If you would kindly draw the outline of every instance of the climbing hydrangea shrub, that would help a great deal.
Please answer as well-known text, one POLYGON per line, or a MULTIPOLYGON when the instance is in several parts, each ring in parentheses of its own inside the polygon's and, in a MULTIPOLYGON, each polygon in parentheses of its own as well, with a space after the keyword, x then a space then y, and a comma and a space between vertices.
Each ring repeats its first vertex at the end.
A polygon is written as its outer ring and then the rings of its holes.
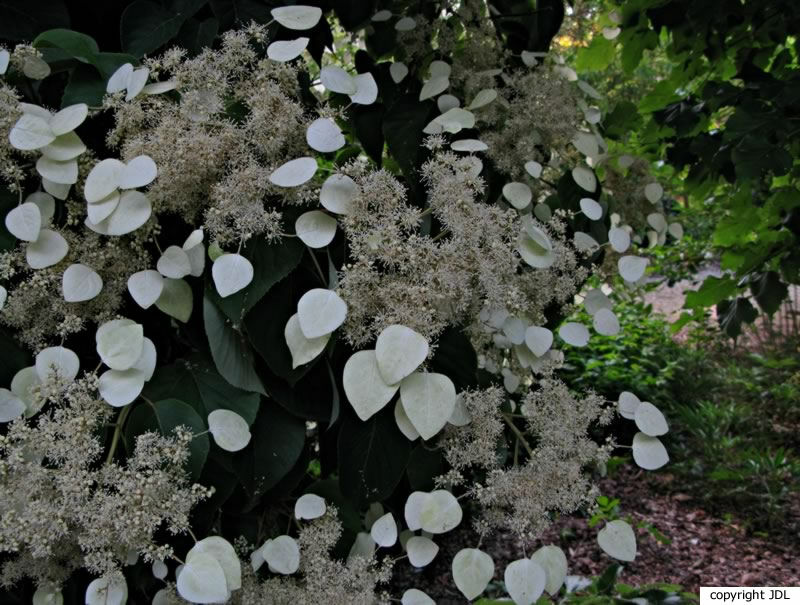
MULTIPOLYGON (((574 394, 558 377, 565 347, 585 347, 594 332, 614 335, 620 328, 607 293, 584 286, 592 274, 606 275, 609 255, 625 282, 642 282, 648 264, 623 222, 641 210, 610 214, 602 177, 606 149, 587 98, 597 93, 547 49, 554 31, 532 30, 528 48, 489 17, 497 7, 472 1, 443 4, 431 14, 383 9, 357 18, 341 6, 329 14, 314 6, 275 7, 267 20, 226 32, 215 45, 192 54, 175 47, 142 60, 120 55, 100 70, 104 91, 101 103, 71 102, 58 111, 27 97, 31 78, 50 78, 41 44, 0 51, 3 138, 0 159, 7 189, 6 240, 0 259, 0 322, 8 332, 10 383, 0 391, 0 549, 5 555, 0 580, 8 588, 30 578, 36 588, 34 602, 58 602, 79 568, 97 577, 85 587, 86 603, 162 603, 433 602, 413 585, 396 595, 390 585, 394 565, 427 566, 437 557, 443 535, 469 522, 480 540, 451 561, 453 582, 466 599, 477 598, 496 576, 517 604, 560 592, 569 566, 564 552, 551 544, 510 564, 502 575, 479 541, 499 529, 533 542, 557 515, 593 503, 592 470, 604 464, 617 442, 591 438, 619 412, 639 428, 631 446, 635 463, 653 471, 667 463, 665 418, 653 405, 625 392, 615 404, 592 393, 574 394), (349 29, 351 54, 323 50, 333 45, 331 27, 349 29), (565 320, 578 303, 593 316, 592 327, 565 320)), ((621 561, 635 557, 635 534, 625 521, 613 521, 598 533, 599 548, 621 561)), ((37 37, 69 53, 82 34, 61 31, 37 37)), ((657 239, 666 226, 648 216, 657 239)), ((650 187, 646 197, 655 204, 661 194, 650 187)))

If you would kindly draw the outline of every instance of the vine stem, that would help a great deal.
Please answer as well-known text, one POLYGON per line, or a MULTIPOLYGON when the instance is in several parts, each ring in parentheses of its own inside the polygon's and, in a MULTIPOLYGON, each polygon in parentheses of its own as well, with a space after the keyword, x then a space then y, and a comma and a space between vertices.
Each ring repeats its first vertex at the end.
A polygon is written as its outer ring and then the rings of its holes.
POLYGON ((529 455, 529 456, 533 457, 534 453, 532 449, 526 441, 522 432, 514 424, 510 418, 506 414, 502 414, 502 416, 507 425, 509 426, 529 455))
POLYGON ((131 406, 129 405, 124 407, 118 418, 115 428, 110 449, 106 459, 106 464, 110 464, 112 462, 119 440, 124 423, 127 417, 130 412, 131 406))

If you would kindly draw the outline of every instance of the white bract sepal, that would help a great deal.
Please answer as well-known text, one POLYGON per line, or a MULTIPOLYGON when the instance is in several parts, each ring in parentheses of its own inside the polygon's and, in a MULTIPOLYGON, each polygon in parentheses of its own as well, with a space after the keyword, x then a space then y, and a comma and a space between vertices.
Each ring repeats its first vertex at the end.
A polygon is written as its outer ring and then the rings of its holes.
POLYGON ((6 228, 16 238, 24 241, 33 242, 38 239, 42 224, 42 214, 38 205, 32 202, 26 202, 11 210, 6 216, 5 221, 6 228))
POLYGON ((26 407, 25 403, 18 397, 9 390, 4 388, 0 388, 0 423, 6 423, 21 417, 25 414, 26 407))
POLYGON ((624 391, 620 393, 618 400, 618 408, 620 415, 627 419, 633 420, 635 417, 636 411, 641 403, 640 399, 633 392, 624 391))
POLYGON ((416 22, 413 18, 409 17, 403 17, 395 23, 395 30, 401 32, 412 31, 416 26, 416 22))
POLYGON ((56 136, 52 131, 46 118, 28 113, 24 113, 15 124, 12 128, 9 134, 9 141, 14 148, 24 151, 29 151, 39 149, 48 145, 54 141, 56 136))
POLYGON ((661 441, 657 437, 649 436, 642 432, 638 432, 634 436, 632 444, 632 451, 634 460, 638 466, 646 470, 655 470, 665 465, 669 462, 669 457, 666 449, 661 441))
POLYGON ((370 535, 377 545, 384 547, 391 547, 396 543, 398 535, 397 523, 391 513, 386 513, 375 521, 370 528, 370 535))
POLYGON ((631 255, 621 257, 618 261, 618 269, 621 276, 626 282, 637 282, 644 275, 648 262, 647 258, 631 255))
POLYGON ((96 346, 98 354, 106 365, 115 370, 126 370, 134 366, 142 354, 144 343, 143 326, 129 319, 118 319, 106 322, 99 327, 96 333, 96 346))
POLYGON ((485 590, 494 574, 495 567, 492 558, 484 552, 474 548, 467 548, 459 551, 454 558, 452 564, 452 574, 454 582, 461 593, 469 600, 476 598, 485 590))
POLYGON ((391 385, 386 384, 381 375, 378 366, 375 351, 371 350, 358 351, 350 357, 344 366, 343 375, 343 387, 348 400, 361 420, 365 421, 384 407, 392 398, 399 388, 399 384, 391 385))
POLYGON ((285 163, 279 167, 269 175, 269 181, 280 187, 297 187, 307 182, 313 177, 317 170, 317 163, 315 159, 311 157, 301 157, 285 163))
POLYGON ((267 56, 272 60, 280 62, 289 62, 300 56, 307 47, 310 39, 306 37, 301 37, 294 40, 286 41, 276 41, 271 43, 267 49, 267 56))
POLYGON ((535 226, 532 221, 527 221, 520 233, 517 244, 517 250, 524 261, 531 266, 535 268, 547 268, 551 266, 555 260, 555 255, 549 238, 543 230, 535 226))
POLYGON ((620 326, 619 321, 613 311, 605 308, 598 310, 593 317, 593 328, 600 334, 608 336, 612 336, 618 334, 620 330, 620 326))
POLYGON ((212 435, 216 444, 221 448, 230 452, 236 452, 246 447, 251 439, 251 434, 247 422, 238 414, 232 411, 223 409, 216 409, 209 414, 207 419, 209 428, 209 431, 212 435))
POLYGON ((551 596, 555 596, 559 591, 566 578, 567 570, 567 559, 562 549, 554 545, 547 545, 540 548, 531 555, 531 560, 541 565, 546 574, 546 580, 545 589, 551 596))
POLYGON ((32 605, 63 605, 64 601, 63 596, 60 590, 50 590, 42 586, 38 586, 32 598, 32 605))
POLYGON ((58 263, 66 256, 69 250, 69 246, 63 236, 58 232, 48 229, 41 229, 37 240, 28 244, 26 248, 26 260, 29 266, 34 269, 41 269, 49 267, 58 263))
POLYGON ((435 605, 435 601, 422 591, 413 588, 405 591, 402 596, 401 601, 401 605, 435 605))
POLYGON ((144 387, 145 379, 145 375, 142 371, 132 368, 125 370, 108 370, 100 375, 98 388, 102 398, 113 407, 123 407, 133 402, 141 393, 144 387))
MULTIPOLYGON (((435 490, 427 494, 423 494, 418 503, 419 507, 417 521, 421 529, 432 534, 439 534, 448 532, 458 526, 463 517, 463 512, 457 498, 450 492, 446 490, 435 490)), ((408 501, 406 507, 406 519, 410 528, 408 501)))
POLYGON ((668 432, 668 424, 662 412, 655 406, 651 402, 640 402, 634 413, 634 418, 637 428, 646 435, 653 437, 661 436, 668 432))
POLYGON ((603 212, 602 206, 596 201, 590 198, 582 198, 579 202, 582 213, 591 220, 599 220, 602 218, 603 212))
POLYGON ((55 200, 53 196, 48 193, 41 191, 37 191, 27 196, 24 203, 34 203, 39 209, 41 226, 45 226, 49 224, 55 213, 55 200))
POLYGON ((76 263, 69 266, 65 271, 62 277, 62 292, 66 302, 81 302, 90 300, 94 298, 101 292, 103 285, 103 281, 99 274, 89 267, 80 263, 76 263))
POLYGON ((427 502, 429 497, 429 493, 420 491, 415 491, 408 496, 404 507, 404 517, 409 530, 414 531, 418 530, 422 528, 421 514, 423 509, 427 502))
POLYGON ((524 183, 518 182, 510 182, 503 186, 502 193, 506 200, 516 209, 521 210, 527 207, 531 202, 533 196, 530 187, 524 183))
POLYGON ((140 155, 135 157, 126 164, 121 171, 117 185, 121 189, 132 189, 147 186, 157 177, 158 171, 156 164, 148 155, 140 155))
POLYGON ((322 11, 319 7, 302 5, 297 5, 293 6, 288 6, 278 7, 271 10, 271 14, 274 19, 283 26, 289 29, 296 30, 307 30, 313 28, 319 21, 322 15, 322 11))
POLYGON ((262 556, 275 572, 285 575, 289 575, 295 573, 299 567, 300 557, 300 551, 297 543, 291 536, 283 535, 267 542, 262 549, 262 556))
POLYGON ((45 348, 37 354, 35 361, 36 372, 40 380, 43 382, 47 381, 51 373, 55 372, 60 380, 71 382, 76 378, 80 368, 80 362, 78 356, 70 349, 60 346, 45 348))
POLYGON ((215 557, 209 554, 198 552, 192 556, 190 561, 188 556, 186 562, 177 578, 177 590, 179 595, 190 602, 203 604, 224 602, 228 600, 229 596, 224 570, 215 557))
POLYGON ((446 76, 435 76, 427 80, 423 85, 419 95, 419 102, 436 96, 444 92, 450 86, 449 78, 446 76))
POLYGON ((39 386, 42 382, 36 370, 35 366, 29 366, 18 371, 12 379, 10 387, 11 392, 19 398, 25 404, 25 416, 30 417, 37 413, 42 407, 44 400, 40 398, 35 398, 32 392, 33 388, 39 386))
POLYGON ((358 88, 355 79, 342 68, 334 65, 329 65, 322 68, 320 72, 320 78, 321 82, 326 89, 332 92, 349 95, 357 94, 358 88))
POLYGON ((105 576, 94 580, 88 585, 85 596, 85 601, 86 605, 123 605, 127 602, 128 594, 128 589, 125 577, 120 574, 109 577, 105 576))
POLYGON ((625 229, 616 226, 612 226, 609 231, 608 236, 609 241, 613 250, 619 253, 623 253, 627 251, 630 246, 631 240, 629 232, 625 229))
POLYGON ((318 518, 324 515, 326 511, 326 504, 325 499, 317 495, 308 493, 301 496, 295 503, 294 512, 296 518, 300 520, 309 520, 318 518))
POLYGON ((573 169, 571 173, 574 180, 581 188, 589 192, 595 192, 597 185, 597 181, 595 176, 591 169, 585 166, 578 166, 573 169))
POLYGON ((408 75, 409 71, 408 67, 404 63, 400 62, 394 62, 389 66, 390 76, 395 84, 399 83, 408 75))
POLYGON ((307 339, 300 328, 298 315, 294 314, 288 321, 284 330, 284 336, 292 357, 292 370, 311 361, 317 357, 324 349, 330 339, 331 334, 326 334, 317 338, 307 339))
POLYGON ((542 175, 543 166, 539 162, 533 161, 529 161, 525 163, 524 167, 527 173, 533 178, 538 178, 542 175))
POLYGON ((317 249, 325 247, 334 239, 337 227, 337 223, 336 219, 321 211, 317 210, 313 210, 303 214, 296 220, 295 227, 296 234, 301 241, 309 247, 317 249))
POLYGON ((465 403, 464 394, 459 393, 456 398, 456 402, 450 418, 448 419, 448 423, 457 426, 465 426, 470 423, 472 419, 465 403))
POLYGON ((7 71, 10 60, 10 54, 8 50, 2 49, 0 52, 0 75, 4 75, 7 71))
POLYGON ((481 89, 476 95, 472 101, 467 107, 467 109, 474 110, 485 106, 494 101, 497 97, 497 91, 494 89, 481 89))
POLYGON ((525 332, 525 343, 530 350, 538 357, 543 356, 551 348, 553 341, 553 335, 552 331, 546 328, 537 326, 529 326, 525 332))
POLYGON ((219 536, 209 536, 197 542, 186 555, 186 563, 189 564, 196 556, 201 554, 213 557, 219 564, 222 568, 225 580, 226 589, 229 593, 234 590, 241 588, 241 564, 234 548, 228 541, 219 536))
POLYGON ((252 263, 245 257, 239 254, 224 254, 215 260, 212 266, 212 276, 216 289, 220 296, 224 298, 238 292, 249 285, 252 281, 254 276, 254 269, 252 263))
POLYGON ((187 254, 182 248, 175 245, 170 245, 162 254, 158 260, 156 267, 159 273, 165 277, 169 278, 178 279, 182 278, 189 274, 191 270, 191 264, 187 254))
POLYGON ((345 215, 350 212, 352 200, 359 194, 359 189, 357 184, 349 176, 340 174, 334 174, 326 179, 321 188, 320 193, 320 202, 324 208, 332 212, 345 215))
POLYGON ((98 202, 106 197, 118 189, 121 176, 125 168, 125 164, 117 159, 111 158, 101 161, 91 169, 87 177, 84 187, 84 195, 87 202, 92 203, 98 202))
POLYGON ((564 341, 573 346, 580 347, 587 346, 590 336, 588 329, 583 324, 575 322, 568 322, 563 324, 559 329, 559 335, 564 341))
POLYGON ((321 117, 313 121, 308 127, 306 131, 306 141, 311 148, 317 151, 324 153, 332 152, 342 148, 346 143, 345 139, 341 130, 333 119, 321 117))
POLYGON ((152 270, 145 270, 132 274, 127 281, 128 290, 135 302, 144 309, 146 309, 153 305, 159 299, 164 287, 164 278, 158 271, 152 270))
POLYGON ((658 182, 653 182, 645 186, 644 190, 644 194, 647 200, 654 204, 658 203, 661 199, 663 195, 664 191, 662 186, 658 182))
POLYGON ((420 435, 407 416, 400 400, 398 399, 395 404, 394 409, 394 416, 397 427, 404 436, 411 441, 416 440, 420 435))
POLYGON ((406 551, 408 555, 410 563, 415 567, 421 568, 429 564, 438 554, 439 548, 433 541, 426 537, 422 536, 414 536, 409 538, 406 544, 406 551))
POLYGON ((350 95, 351 102, 355 104, 368 105, 372 104, 377 100, 378 92, 378 87, 376 82, 371 73, 358 74, 353 78, 357 87, 356 93, 350 95))
POLYGON ((347 304, 332 290, 318 288, 310 290, 303 295, 298 302, 298 317, 301 329, 306 338, 316 338, 332 332, 344 323, 347 313, 347 304))
POLYGON ((407 416, 414 427, 423 439, 429 439, 438 433, 445 425, 452 414, 455 404, 456 395, 455 388, 450 378, 443 374, 415 372, 401 381, 400 386, 400 399, 407 416))
POLYGON ((107 83, 106 88, 106 93, 113 93, 121 91, 127 88, 128 79, 133 71, 133 65, 129 63, 124 63, 112 74, 107 83))
POLYGON ((598 544, 604 552, 616 559, 629 562, 635 559, 637 549, 636 544, 636 538, 633 530, 629 524, 622 520, 615 520, 607 523, 605 527, 598 532, 597 539, 598 544))
POLYGON ((386 384, 396 384, 416 370, 427 357, 429 350, 428 342, 422 335, 410 328, 398 324, 394 324, 385 328, 379 335, 376 342, 375 352, 379 370, 383 379, 386 384))
POLYGON ((88 220, 94 224, 99 224, 106 220, 118 207, 121 197, 119 191, 113 191, 110 195, 97 202, 87 204, 87 212, 88 220))
POLYGON ((511 562, 505 569, 504 578, 506 589, 516 605, 531 605, 536 602, 544 591, 546 584, 546 572, 539 563, 527 558, 511 562))
POLYGON ((76 159, 64 161, 56 161, 44 155, 36 161, 36 169, 40 176, 58 184, 69 185, 76 183, 78 179, 78 164, 76 159))

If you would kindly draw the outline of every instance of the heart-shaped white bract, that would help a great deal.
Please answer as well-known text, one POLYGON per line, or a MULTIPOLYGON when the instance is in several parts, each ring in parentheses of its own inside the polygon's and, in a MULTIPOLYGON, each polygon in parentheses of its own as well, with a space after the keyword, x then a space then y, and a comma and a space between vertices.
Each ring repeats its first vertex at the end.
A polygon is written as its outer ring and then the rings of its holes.
POLYGON ((620 324, 615 314, 609 309, 604 308, 598 310, 593 317, 593 328, 600 334, 608 336, 612 336, 618 334, 620 330, 620 324))
POLYGON ((198 555, 205 555, 213 557, 221 567, 224 573, 226 588, 229 593, 234 590, 241 588, 241 564, 234 548, 228 541, 219 536, 209 536, 199 541, 191 548, 186 557, 186 563, 188 564, 198 555))
POLYGON ((567 572, 567 559, 562 549, 554 545, 548 545, 540 548, 531 555, 531 560, 537 563, 544 569, 546 576, 545 590, 551 595, 556 595, 560 589, 565 580, 567 572))
POLYGON ((25 403, 8 389, 0 388, 0 423, 6 423, 21 417, 25 413, 26 407, 25 403))
POLYGON ((320 337, 312 339, 307 339, 300 328, 298 315, 294 314, 288 321, 284 330, 284 336, 292 357, 292 370, 311 361, 317 357, 324 349, 330 339, 331 334, 326 334, 320 337))
POLYGON ((289 62, 300 56, 307 47, 310 39, 306 37, 301 37, 294 40, 286 41, 276 41, 271 43, 267 49, 267 56, 272 60, 280 62, 289 62))
POLYGON ((600 150, 598 141, 594 134, 586 132, 578 132, 572 140, 572 142, 576 149, 586 157, 595 158, 599 155, 600 150))
POLYGON ((616 559, 629 562, 635 559, 637 549, 635 533, 629 524, 622 520, 615 520, 607 523, 605 527, 598 532, 597 539, 598 544, 604 552, 616 559))
POLYGON ((306 131, 306 141, 311 148, 317 151, 325 153, 332 152, 342 148, 346 142, 341 130, 334 120, 330 118, 318 118, 311 123, 306 131))
POLYGON ((358 185, 348 176, 340 174, 334 174, 326 179, 321 188, 320 193, 320 202, 324 208, 332 212, 345 215, 350 212, 352 200, 358 195, 359 191, 358 185))
POLYGON ((532 192, 529 186, 520 182, 512 182, 505 185, 502 190, 503 195, 512 206, 519 210, 526 208, 531 203, 532 197, 532 192))
POLYGON ((55 213, 55 201, 52 195, 42 191, 37 191, 27 196, 24 203, 32 203, 36 205, 40 212, 40 225, 43 226, 49 224, 55 213))
POLYGON ((132 189, 146 186, 150 184, 157 176, 158 171, 155 162, 147 155, 136 156, 126 164, 122 170, 117 185, 121 189, 132 189))
POLYGON ((371 350, 358 351, 350 357, 346 363, 343 372, 343 387, 348 400, 361 420, 365 421, 384 407, 392 398, 399 388, 398 384, 392 385, 386 384, 381 375, 378 366, 375 351, 371 350))
POLYGON ((182 246, 182 248, 186 253, 189 259, 191 269, 189 274, 196 277, 202 276, 205 266, 206 251, 203 242, 203 233, 202 229, 197 229, 192 232, 182 246))
POLYGON ((408 67, 404 63, 400 62, 394 62, 389 66, 390 76, 394 83, 398 84, 408 75, 409 71, 408 67))
POLYGON ((154 577, 161 580, 165 579, 168 574, 168 567, 163 561, 159 560, 155 560, 152 564, 151 569, 154 577))
POLYGON ((370 105, 376 101, 378 94, 378 87, 376 82, 371 73, 356 74, 353 78, 356 84, 357 89, 356 93, 350 95, 351 102, 355 104, 370 105))
POLYGON ((439 77, 449 77, 452 72, 452 66, 448 63, 444 61, 440 60, 434 60, 429 64, 428 69, 428 75, 430 78, 439 77))
POLYGON ((103 362, 113 370, 126 370, 132 368, 142 355, 144 343, 143 326, 129 319, 118 319, 106 322, 99 327, 96 333, 96 339, 97 351, 103 362))
POLYGON ((384 22, 390 20, 392 16, 392 11, 385 9, 383 9, 374 14, 371 18, 371 21, 376 22, 384 22))
POLYGON ((112 93, 121 91, 127 88, 128 79, 133 71, 133 65, 129 63, 123 64, 112 74, 107 83, 106 90, 107 93, 112 93))
POLYGON ((656 232, 660 234, 666 231, 668 227, 667 222, 663 214, 659 213, 652 213, 647 216, 647 222, 656 232))
POLYGON ((84 196, 88 203, 92 203, 99 202, 118 189, 121 176, 125 168, 125 164, 117 159, 110 158, 101 161, 91 169, 87 177, 84 188, 84 196))
POLYGON ((530 559, 524 558, 512 562, 505 568, 504 579, 506 590, 516 605, 531 605, 536 602, 544 591, 546 584, 546 573, 540 564, 530 559))
POLYGON ((459 551, 454 558, 452 564, 452 574, 454 582, 461 593, 469 600, 476 598, 485 590, 494 574, 495 567, 492 558, 487 554, 477 549, 467 548, 459 551))
MULTIPOLYGON (((421 529, 432 534, 441 534, 450 531, 459 525, 463 517, 463 512, 458 501, 452 493, 446 490, 436 490, 424 495, 419 504, 418 523, 421 529)), ((411 524, 408 518, 408 508, 406 508, 406 520, 411 529, 411 524)))
POLYGON ((585 166, 578 166, 572 169, 572 176, 575 182, 583 189, 589 192, 593 192, 596 190, 597 182, 596 178, 591 169, 585 166))
POLYGON ((485 106, 494 101, 497 97, 497 91, 494 89, 481 89, 476 95, 467 108, 471 110, 477 109, 485 106))
POLYGON ((317 249, 325 247, 332 241, 335 236, 337 225, 336 219, 325 213, 318 210, 303 213, 296 221, 295 226, 296 233, 300 240, 309 247, 317 249))
POLYGON ((174 80, 167 80, 169 81, 156 82, 147 84, 143 87, 141 93, 149 95, 161 94, 176 89, 178 83, 174 80))
POLYGON ((450 378, 443 374, 415 372, 401 381, 400 386, 400 399, 407 416, 414 427, 423 439, 429 439, 438 433, 445 425, 452 414, 455 405, 456 393, 455 388, 450 378))
POLYGON ((458 98, 453 95, 447 94, 442 94, 437 99, 437 106, 442 114, 443 114, 454 108, 459 108, 461 103, 458 98))
POLYGON ((396 543, 398 535, 397 523, 391 513, 386 513, 375 521, 370 528, 370 535, 376 544, 382 547, 391 547, 396 543))
POLYGON ((396 424, 398 428, 405 437, 411 441, 416 440, 420 435, 407 416, 400 400, 398 399, 394 407, 394 415, 396 424))
POLYGON ((65 200, 67 197, 71 188, 71 185, 67 185, 54 183, 43 177, 42 184, 44 190, 55 198, 61 200, 65 200))
POLYGON ((105 198, 95 203, 87 204, 87 212, 88 220, 95 224, 101 223, 111 215, 117 208, 121 197, 119 191, 114 191, 105 198))
POLYGON ((45 383, 54 371, 60 380, 71 382, 76 378, 80 368, 80 362, 78 357, 72 350, 59 346, 45 348, 37 354, 35 361, 36 372, 40 380, 45 383))
POLYGON ((419 95, 419 102, 436 96, 444 92, 450 85, 448 76, 441 75, 432 77, 424 83, 419 95))
POLYGON ((74 184, 78 178, 78 164, 76 159, 64 161, 56 161, 44 155, 37 160, 36 165, 37 172, 43 177, 54 183, 66 185, 74 184))
POLYGON ((199 552, 190 558, 188 556, 186 562, 177 578, 177 590, 180 596, 190 602, 203 604, 224 602, 228 600, 229 596, 224 570, 216 558, 209 554, 199 552))
POLYGON ((60 136, 72 131, 83 123, 88 114, 88 106, 83 103, 79 103, 67 107, 54 114, 50 120, 49 124, 52 131, 56 136, 60 136))
POLYGON ((525 343, 530 350, 538 357, 543 356, 551 348, 553 341, 553 335, 552 331, 546 328, 537 326, 529 326, 525 332, 525 343))
POLYGON ((267 542, 262 549, 262 555, 265 560, 275 572, 285 575, 289 575, 295 573, 299 567, 300 557, 300 551, 297 543, 291 536, 283 535, 267 542))
POLYGON ((630 255, 621 257, 618 261, 618 269, 621 276, 625 281, 632 282, 636 282, 643 277, 648 263, 648 258, 630 255))
POLYGON ((8 293, 6 288, 2 286, 0 286, 0 309, 1 311, 4 307, 7 299, 8 293))
POLYGON ((221 448, 230 452, 236 452, 246 447, 251 439, 251 434, 247 422, 238 414, 232 411, 223 409, 216 409, 208 415, 208 421, 209 431, 212 435, 216 444, 221 448))
POLYGON ((684 232, 683 226, 679 223, 675 222, 669 224, 668 228, 668 232, 672 237, 676 239, 682 239, 684 232))
POLYGON ((613 250, 619 253, 624 253, 630 247, 631 240, 629 232, 625 229, 613 225, 609 231, 608 235, 609 241, 613 250))
POLYGON ((587 346, 590 336, 588 329, 583 324, 575 322, 568 322, 563 324, 559 329, 559 335, 564 341, 573 346, 580 347, 587 346))
POLYGON ((324 515, 327 509, 325 499, 315 494, 304 494, 296 501, 294 511, 295 517, 300 520, 306 519, 307 520, 318 518, 324 515))
POLYGON ((538 178, 542 175, 543 166, 539 162, 533 161, 529 161, 525 163, 524 167, 527 173, 533 178, 538 178))
POLYGON ((376 342, 375 353, 380 374, 386 384, 396 384, 416 370, 427 357, 429 350, 428 342, 422 335, 410 328, 397 324, 386 327, 379 335, 376 342))
POLYGON ((143 67, 134 70, 128 75, 126 87, 127 88, 125 100, 129 102, 141 93, 145 88, 149 74, 149 69, 143 67))
POLYGON ((48 123, 47 119, 28 113, 24 113, 15 124, 12 128, 9 134, 9 141, 14 148, 24 151, 29 151, 39 149, 53 142, 56 137, 53 133, 48 123))
POLYGON ((654 204, 658 203, 661 199, 663 195, 664 191, 662 186, 658 182, 653 182, 645 186, 644 190, 644 194, 647 200, 654 204))
POLYGON ((307 182, 313 177, 317 170, 317 163, 315 159, 311 157, 301 157, 285 163, 279 167, 269 175, 269 181, 280 187, 297 187, 307 182))
POLYGON ((451 143, 451 149, 455 151, 471 153, 481 152, 488 150, 488 146, 483 142, 477 139, 461 139, 451 143))
POLYGON ((63 605, 64 600, 61 591, 57 590, 49 590, 42 586, 39 586, 32 597, 32 605, 63 605))
POLYGON ((601 309, 607 309, 611 310, 613 308, 613 304, 606 294, 600 288, 593 288, 586 293, 584 300, 584 305, 587 312, 591 315, 593 315, 601 309))
POLYGON ((270 13, 274 19, 283 26, 289 29, 296 30, 307 30, 313 28, 319 21, 323 12, 319 7, 300 5, 273 8, 270 13))
POLYGON ((370 534, 365 532, 358 532, 349 552, 346 561, 348 565, 351 565, 353 560, 359 558, 369 560, 373 557, 375 550, 375 543, 370 534))
POLYGON ((582 213, 591 220, 599 220, 602 218, 603 212, 602 206, 597 202, 590 198, 582 198, 579 203, 582 213))
POLYGON ((465 402, 463 394, 458 394, 456 398, 456 403, 453 412, 448 420, 449 423, 455 426, 465 426, 471 422, 471 416, 465 402))
POLYGON ((401 605, 435 605, 435 601, 422 591, 413 588, 405 591, 402 596, 401 601, 401 605))
POLYGON ((144 224, 149 218, 152 212, 152 207, 147 197, 139 191, 128 190, 121 193, 119 203, 112 213, 105 219, 99 223, 95 223, 88 219, 84 223, 90 229, 98 233, 105 235, 118 236, 133 232, 144 224))
POLYGON ((636 411, 641 403, 640 399, 633 392, 624 391, 620 393, 618 400, 618 409, 620 414, 625 418, 632 420, 635 418, 636 411))
POLYGON ((66 241, 60 233, 49 229, 41 229, 37 240, 28 244, 26 250, 26 260, 29 266, 34 269, 41 269, 49 267, 58 263, 68 254, 69 247, 66 241))
POLYGON ((38 205, 32 202, 26 202, 11 210, 6 216, 5 223, 7 229, 16 238, 24 241, 33 242, 38 239, 42 224, 42 214, 38 205))
POLYGON ((127 281, 128 290, 135 302, 142 308, 147 309, 159 299, 164 287, 164 279, 158 271, 152 270, 145 270, 132 274, 127 281))
POLYGON ((79 263, 75 263, 67 268, 62 277, 62 290, 64 298, 66 302, 81 302, 90 300, 94 298, 101 292, 103 285, 103 281, 99 274, 89 267, 79 263))
POLYGON ((422 523, 421 519, 422 511, 431 496, 428 492, 416 491, 410 494, 407 499, 404 508, 404 517, 407 525, 410 531, 415 531, 422 528, 422 523))
POLYGON ((332 290, 318 288, 310 290, 303 295, 298 302, 298 317, 301 329, 305 337, 309 339, 316 338, 332 332, 344 323, 347 313, 347 304, 332 290))
POLYGON ((645 434, 654 437, 666 434, 668 431, 668 424, 662 412, 650 402, 641 402, 636 408, 634 415, 634 419, 638 429, 645 434))
POLYGON ((578 250, 591 253, 599 247, 599 243, 595 239, 585 232, 577 231, 574 234, 574 242, 575 246, 578 250))
POLYGON ((7 71, 10 60, 10 54, 8 50, 2 49, 0 52, 0 75, 4 75, 7 71))
POLYGON ((401 32, 412 31, 416 26, 416 22, 413 18, 409 17, 403 17, 395 23, 395 30, 401 32))
POLYGON ((621 33, 621 29, 618 27, 607 27, 602 30, 603 37, 609 40, 613 40, 621 33))
POLYGON ((424 567, 430 563, 438 554, 439 548, 433 541, 426 537, 422 536, 412 536, 406 544, 406 550, 410 561, 413 566, 419 568, 424 567))
POLYGON ((326 89, 332 92, 350 95, 356 94, 358 90, 357 85, 353 77, 340 67, 334 65, 330 65, 322 68, 320 72, 320 78, 321 82, 326 89))
POLYGON ((669 462, 669 457, 666 449, 661 441, 657 438, 639 432, 634 435, 632 446, 632 451, 634 460, 638 466, 646 470, 655 470, 662 467, 669 462))
POLYGON ((126 581, 122 574, 110 576, 105 576, 94 580, 88 585, 85 596, 85 601, 86 605, 125 605, 128 598, 128 589, 126 581))
POLYGON ((98 388, 101 396, 105 401, 114 407, 123 407, 133 402, 139 395, 143 389, 146 381, 144 372, 132 368, 127 370, 108 370, 100 375, 98 388))
POLYGON ((531 266, 535 268, 547 268, 551 266, 555 260, 555 256, 548 236, 543 230, 535 226, 532 221, 524 222, 524 227, 521 232, 517 244, 517 250, 524 261, 531 266))
POLYGON ((220 296, 224 298, 233 294, 241 290, 247 286, 252 282, 254 275, 254 268, 250 261, 245 257, 239 254, 223 254, 212 264, 212 275, 216 289, 220 296))
MULTIPOLYGON (((438 134, 444 131, 453 134, 455 134, 466 128, 472 128, 475 123, 475 117, 473 113, 469 111, 456 106, 448 108, 443 114, 433 119, 422 131, 427 134, 438 134)), ((472 150, 479 151, 485 151, 489 147, 484 143, 476 139, 462 139, 459 141, 455 141, 450 145, 454 150, 472 153, 472 150)))
POLYGON ((20 370, 14 376, 10 386, 11 392, 19 398, 25 404, 25 413, 26 417, 30 417, 40 410, 44 402, 42 399, 35 399, 32 389, 39 386, 42 382, 34 365, 20 370))

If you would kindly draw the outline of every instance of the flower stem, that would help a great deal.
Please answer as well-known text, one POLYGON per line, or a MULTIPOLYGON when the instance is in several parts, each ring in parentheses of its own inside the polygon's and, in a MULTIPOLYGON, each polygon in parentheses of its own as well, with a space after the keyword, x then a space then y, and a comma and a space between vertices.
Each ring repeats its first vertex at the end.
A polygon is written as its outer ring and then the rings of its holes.
POLYGON ((131 406, 129 405, 122 409, 117 421, 114 432, 110 449, 106 459, 106 464, 110 464, 112 462, 119 440, 124 422, 126 421, 127 417, 130 412, 131 406))

